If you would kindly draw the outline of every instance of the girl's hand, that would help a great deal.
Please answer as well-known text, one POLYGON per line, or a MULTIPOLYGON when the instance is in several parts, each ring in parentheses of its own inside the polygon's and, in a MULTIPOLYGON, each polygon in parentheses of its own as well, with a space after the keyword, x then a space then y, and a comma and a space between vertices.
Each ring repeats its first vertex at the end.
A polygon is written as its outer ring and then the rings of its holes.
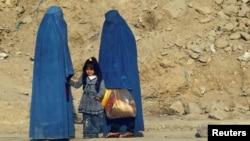
POLYGON ((95 96, 95 100, 97 101, 101 101, 101 98, 99 96, 95 96))

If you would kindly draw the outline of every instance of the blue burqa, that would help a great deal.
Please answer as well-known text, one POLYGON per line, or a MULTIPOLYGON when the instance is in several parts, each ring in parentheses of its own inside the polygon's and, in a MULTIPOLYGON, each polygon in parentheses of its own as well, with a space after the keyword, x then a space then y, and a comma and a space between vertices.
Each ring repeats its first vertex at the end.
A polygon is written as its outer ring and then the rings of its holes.
POLYGON ((67 25, 63 17, 63 13, 61 8, 56 6, 49 7, 40 24, 36 40, 34 63, 33 73, 32 92, 31 104, 30 113, 30 124, 29 137, 33 139, 67 139, 74 136, 75 132, 74 128, 73 109, 72 94, 69 86, 67 81, 74 73, 72 63, 68 46, 67 33, 67 25))
MULTIPOLYGON (((103 76, 106 88, 123 88, 128 89, 135 100, 137 113, 135 120, 135 132, 144 131, 144 126, 142 106, 141 95, 140 83, 138 67, 137 60, 137 48, 135 38, 131 30, 124 19, 122 18, 117 10, 109 10, 105 15, 105 19, 102 31, 100 48, 99 53, 99 63, 103 76)), ((104 135, 108 133, 111 127, 107 124, 107 119, 104 119, 104 135)))

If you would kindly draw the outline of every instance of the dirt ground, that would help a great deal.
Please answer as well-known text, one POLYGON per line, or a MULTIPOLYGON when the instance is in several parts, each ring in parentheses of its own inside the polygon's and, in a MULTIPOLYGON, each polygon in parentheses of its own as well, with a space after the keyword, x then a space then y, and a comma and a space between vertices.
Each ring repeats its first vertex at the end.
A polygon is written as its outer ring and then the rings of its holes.
MULTIPOLYGON (((173 119, 154 117, 147 117, 145 121, 153 121, 151 120, 158 121, 150 123, 155 125, 146 124, 146 131, 143 132, 144 136, 145 137, 139 137, 127 139, 122 139, 120 140, 143 141, 161 140, 176 141, 189 141, 194 140, 201 141, 205 141, 208 139, 206 138, 197 138, 195 135, 197 131, 196 132, 196 127, 201 121, 183 121, 179 120, 175 121, 177 119, 173 119), (160 126, 159 121, 164 119, 165 120, 160 126), (170 129, 175 129, 173 128, 177 129, 174 131, 170 129), (181 121, 182 125, 179 125, 181 121), (168 123, 172 122, 171 124, 168 123), (174 120, 175 123, 173 123, 174 120)), ((28 135, 26 134, 20 134, 16 133, 14 134, 0 134, 0 140, 3 141, 27 141, 28 139, 28 135)), ((70 140, 74 141, 78 141, 83 140, 81 132, 82 132, 82 125, 78 124, 75 124, 76 129, 76 138, 70 140)), ((108 140, 113 141, 111 140, 117 140, 117 139, 98 138, 100 139, 90 139, 93 140, 99 140, 101 141, 108 140)))
MULTIPOLYGON (((72 59, 75 71, 74 80, 79 77, 84 60, 92 56, 98 56, 100 37, 105 14, 108 10, 117 9, 127 22, 133 31, 137 41, 138 61, 140 75, 145 129, 143 138, 136 138, 128 140, 163 140, 176 141, 207 140, 206 136, 198 139, 195 135, 200 124, 217 123, 231 123, 240 122, 249 123, 248 118, 250 114, 250 79, 249 60, 250 54, 249 50, 250 40, 250 4, 249 0, 211 0, 207 1, 197 0, 113 0, 36 0, 0 0, 0 112, 0 141, 28 140, 29 122, 29 113, 32 84, 33 61, 36 33, 42 18, 48 7, 52 5, 57 5, 62 7, 68 27, 68 40, 72 59)), ((82 93, 81 89, 73 89, 74 104, 77 108, 82 93)), ((71 140, 81 140, 82 125, 76 124, 76 139, 71 140)))

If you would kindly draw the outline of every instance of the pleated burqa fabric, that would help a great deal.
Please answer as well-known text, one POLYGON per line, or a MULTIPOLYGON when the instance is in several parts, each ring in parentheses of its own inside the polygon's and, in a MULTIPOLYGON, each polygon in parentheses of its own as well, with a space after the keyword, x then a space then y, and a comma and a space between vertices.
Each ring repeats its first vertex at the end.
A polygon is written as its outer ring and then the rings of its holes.
POLYGON ((74 122, 73 115, 73 106, 71 89, 67 84, 67 80, 73 76, 74 72, 73 68, 70 54, 68 46, 67 31, 67 25, 63 17, 63 12, 61 8, 57 6, 50 6, 47 10, 40 24, 36 40, 34 62, 33 71, 32 94, 30 112, 30 124, 29 137, 33 139, 67 139, 75 136, 74 122))
MULTIPOLYGON (((135 38, 131 30, 126 22, 122 17, 117 10, 109 10, 105 15, 105 20, 103 26, 101 38, 101 42, 99 52, 99 64, 103 75, 103 79, 105 83, 105 88, 123 88, 128 89, 135 100, 136 104, 136 110, 137 112, 135 120, 135 132, 140 131, 144 131, 144 126, 142 106, 141 93, 139 74, 137 60, 137 48, 135 38)), ((110 128, 104 119, 104 134, 107 134, 110 128)))

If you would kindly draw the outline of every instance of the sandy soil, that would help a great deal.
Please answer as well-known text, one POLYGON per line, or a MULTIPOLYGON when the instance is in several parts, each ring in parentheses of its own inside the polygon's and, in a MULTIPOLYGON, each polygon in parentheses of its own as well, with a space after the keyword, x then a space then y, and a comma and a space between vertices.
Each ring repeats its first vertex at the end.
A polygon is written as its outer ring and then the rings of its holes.
MULTIPOLYGON (((163 117, 147 116, 145 120, 146 128, 146 129, 143 133, 144 137, 139 137, 127 139, 123 139, 121 140, 142 141, 162 140, 173 141, 193 141, 195 140, 200 141, 204 141, 208 139, 205 137, 201 138, 197 138, 196 135, 197 131, 197 127, 201 124, 205 122, 207 122, 207 120, 183 120, 179 118, 179 119, 175 117, 177 119, 171 119, 168 117, 163 117)), ((0 134, 0 140, 3 141, 25 141, 29 140, 28 136, 29 135, 25 134, 13 133, 15 134, 0 134)), ((78 141, 83 140, 81 132, 82 132, 82 125, 78 124, 75 124, 76 130, 76 137, 70 140, 74 141, 78 141)), ((90 139, 93 140, 118 140, 116 139, 98 138, 100 139, 90 139)))

